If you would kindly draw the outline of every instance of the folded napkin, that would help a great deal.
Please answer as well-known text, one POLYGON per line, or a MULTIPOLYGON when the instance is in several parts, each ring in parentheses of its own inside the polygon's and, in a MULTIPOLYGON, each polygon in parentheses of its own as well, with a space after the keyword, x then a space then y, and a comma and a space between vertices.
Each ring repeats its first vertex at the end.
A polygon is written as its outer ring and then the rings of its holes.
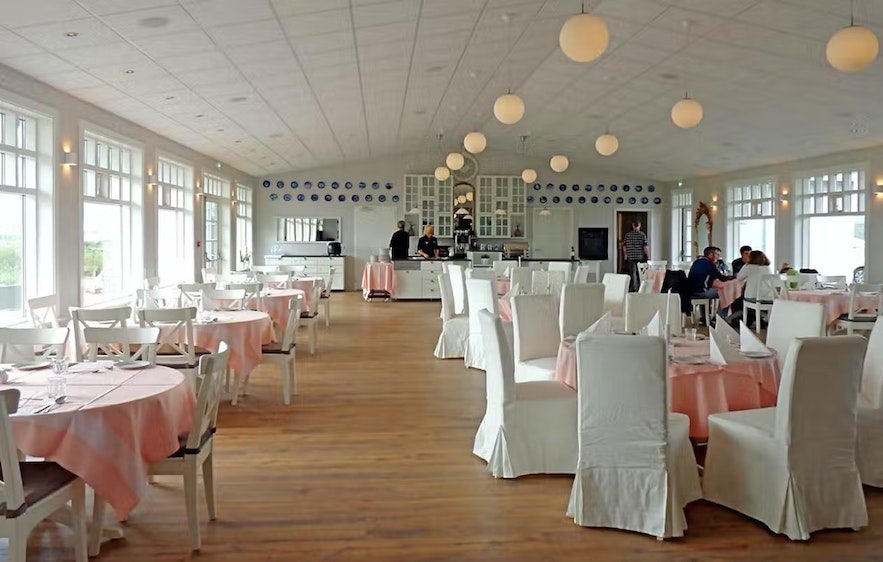
POLYGON ((756 336, 747 326, 744 321, 740 321, 740 348, 742 352, 753 352, 770 353, 768 348, 756 336))
POLYGON ((665 337, 665 325, 658 310, 656 312, 649 322, 641 331, 641 333, 648 336, 665 337))
POLYGON ((709 331, 710 339, 710 363, 717 365, 724 365, 737 362, 744 360, 740 352, 727 343, 725 336, 715 330, 709 331))
POLYGON ((610 335, 612 332, 612 324, 610 312, 608 312, 603 315, 594 323, 581 333, 580 335, 610 335))
POLYGON ((740 339, 739 333, 726 322, 719 318, 715 324, 714 330, 718 335, 722 336, 721 341, 728 342, 738 343, 740 339))

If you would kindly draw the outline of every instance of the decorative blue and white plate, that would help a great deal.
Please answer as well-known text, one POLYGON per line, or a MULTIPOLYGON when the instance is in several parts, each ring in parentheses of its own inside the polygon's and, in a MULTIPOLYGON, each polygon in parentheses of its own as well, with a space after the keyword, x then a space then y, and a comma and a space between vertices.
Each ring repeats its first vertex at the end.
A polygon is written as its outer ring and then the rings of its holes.
POLYGON ((339 184, 337 181, 333 181, 331 184, 331 188, 333 189, 337 189, 339 188, 339 184))
POLYGON ((622 197, 617 197, 616 199, 616 203, 619 204, 623 204, 624 202, 624 198, 622 197))
POLYGON ((611 197, 607 196, 605 197, 604 198, 604 203, 606 204, 610 204, 611 202, 611 197))
POLYGON ((654 185, 651 185, 647 188, 649 192, 655 192, 656 189, 654 185))
POLYGON ((568 195, 565 199, 565 202, 569 204, 573 203, 573 197, 569 196, 568 195))
POLYGON ((324 196, 324 200, 327 202, 329 202, 333 200, 333 196, 331 194, 327 194, 324 196))
POLYGON ((640 185, 636 185, 635 187, 635 191, 637 192, 641 192, 643 189, 644 188, 640 185))
POLYGON ((378 182, 373 182, 371 185, 372 189, 379 189, 380 186, 378 182))
POLYGON ((560 184, 559 187, 559 191, 566 191, 567 189, 567 185, 565 184, 560 184))
POLYGON ((549 182, 546 186, 546 190, 547 189, 549 190, 554 189, 554 184, 550 183, 549 182))
POLYGON ((284 201, 291 201, 292 197, 293 196, 289 193, 285 193, 283 196, 284 201))
POLYGON ((385 188, 388 190, 392 190, 393 188, 393 184, 389 182, 388 181, 385 185, 385 188))
POLYGON ((643 204, 647 204, 649 201, 648 197, 642 197, 641 199, 641 203, 643 204))
POLYGON ((306 196, 302 193, 301 193, 297 195, 297 199, 300 203, 301 202, 305 201, 306 196))
POLYGON ((270 200, 273 201, 277 200, 278 196, 279 195, 275 193, 271 193, 269 196, 270 200))
POLYGON ((629 199, 629 203, 632 204, 636 204, 637 200, 635 197, 630 197, 629 199))
POLYGON ((571 187, 572 191, 579 191, 580 189, 580 185, 576 184, 573 184, 571 187))
POLYGON ((594 204, 598 203, 599 199, 597 196, 592 196, 591 198, 591 202, 594 204))
POLYGON ((278 180, 276 183, 276 187, 281 189, 285 187, 285 182, 281 180, 278 180))
POLYGON ((541 185, 538 183, 534 183, 533 185, 533 189, 538 191, 539 190, 541 189, 541 185))
POLYGON ((616 184, 611 184, 609 188, 610 191, 613 192, 617 191, 618 187, 616 184))
POLYGON ((312 182, 308 181, 307 181, 303 183, 303 187, 306 189, 311 189, 312 187, 312 182))
POLYGON ((365 189, 367 186, 365 182, 359 182, 358 186, 360 190, 361 189, 365 189))
POLYGON ((557 204, 560 203, 560 197, 558 196, 554 196, 552 199, 553 203, 557 204))
POLYGON ((353 202, 357 202, 359 201, 359 197, 357 194, 353 194, 355 195, 352 195, 351 199, 353 202))
POLYGON ((346 189, 352 189, 353 185, 352 182, 348 181, 344 183, 344 185, 346 189))
POLYGON ((271 183, 269 180, 264 180, 263 183, 263 187, 267 188, 270 187, 271 183))
POLYGON ((310 198, 314 202, 319 200, 319 195, 315 193, 313 193, 310 198))
POLYGON ((586 197, 584 196, 580 196, 578 199, 579 203, 581 204, 585 204, 586 202, 586 197))
POLYGON ((382 203, 385 202, 386 202, 386 195, 384 194, 382 194, 378 196, 378 201, 382 203))
POLYGON ((542 196, 538 199, 541 204, 545 204, 548 202, 548 198, 546 196, 542 196))
POLYGON ((324 181, 320 181, 317 183, 317 187, 320 189, 324 189, 325 187, 325 183, 324 181))
POLYGON ((605 188, 606 187, 602 184, 598 184, 600 185, 597 185, 596 190, 599 192, 603 192, 605 188))
POLYGON ((628 184, 626 184, 622 186, 623 191, 626 192, 630 191, 631 188, 630 187, 628 184))
POLYGON ((342 194, 341 193, 338 197, 338 201, 341 202, 345 202, 346 200, 346 196, 342 194))
POLYGON ((399 202, 400 198, 400 196, 396 194, 392 196, 392 202, 399 202))
POLYGON ((526 198, 527 203, 530 204, 534 203, 534 196, 530 195, 526 198))
POLYGON ((587 184, 585 187, 585 191, 587 192, 591 192, 593 190, 593 186, 591 184, 587 184))
POLYGON ((366 202, 371 202, 373 201, 373 197, 370 193, 365 195, 364 200, 366 202))
POLYGON ((296 189, 299 187, 299 183, 297 181, 293 181, 289 184, 292 189, 296 189))
POLYGON ((660 197, 656 197, 655 199, 654 197, 654 204, 656 204, 658 205, 662 203, 662 199, 660 197))

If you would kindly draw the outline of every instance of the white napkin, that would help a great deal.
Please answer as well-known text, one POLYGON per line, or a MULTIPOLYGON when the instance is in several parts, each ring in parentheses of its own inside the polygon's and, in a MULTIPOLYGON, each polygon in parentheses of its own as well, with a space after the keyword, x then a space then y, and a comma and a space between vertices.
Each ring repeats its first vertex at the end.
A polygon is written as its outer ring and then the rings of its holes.
POLYGON ((665 337, 665 326, 662 320, 662 318, 658 310, 656 312, 647 325, 640 332, 648 336, 665 337))
POLYGON ((740 348, 742 352, 756 352, 769 353, 769 349, 763 344, 747 326, 744 321, 740 321, 740 348))
POLYGON ((715 324, 714 331, 718 333, 721 337, 721 341, 728 342, 738 343, 740 339, 739 333, 726 322, 721 319, 718 319, 715 324))
POLYGON ((581 335, 610 335, 612 332, 612 325, 610 313, 608 312, 601 316, 598 320, 581 333, 581 335))
MULTIPOLYGON (((715 330, 709 331, 710 341, 710 363, 717 365, 725 365, 729 363, 735 363, 743 360, 741 353, 727 343, 725 336, 715 330)), ((723 323, 719 321, 718 324, 723 323)))

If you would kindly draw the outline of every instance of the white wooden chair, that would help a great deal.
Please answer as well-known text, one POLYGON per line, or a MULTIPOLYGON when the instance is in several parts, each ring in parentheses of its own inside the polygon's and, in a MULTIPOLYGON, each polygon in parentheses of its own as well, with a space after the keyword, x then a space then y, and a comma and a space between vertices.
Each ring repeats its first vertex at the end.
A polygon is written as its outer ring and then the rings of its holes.
POLYGON ((245 307, 246 293, 245 289, 203 289, 201 298, 202 310, 243 310, 245 307))
POLYGON ((849 312, 840 316, 837 321, 837 327, 846 329, 847 334, 851 334, 855 331, 869 331, 873 330, 878 318, 883 312, 883 284, 854 283, 851 289, 850 295, 849 312), (876 311, 871 312, 863 307, 861 302, 874 299, 876 303, 876 311))
POLYGON ((646 274, 650 267, 648 262, 639 262, 636 264, 639 277, 640 280, 646 280, 646 274))
POLYGON ((251 270, 255 275, 256 278, 260 274, 271 274, 277 272, 277 265, 252 265, 251 270))
POLYGON ((276 271, 282 273, 286 273, 298 275, 302 275, 306 270, 307 265, 284 264, 280 264, 276 266, 276 271))
POLYGON ((329 266, 326 271, 322 274, 323 284, 323 288, 321 292, 321 303, 323 306, 323 312, 326 328, 330 326, 330 304, 332 295, 331 291, 335 270, 334 266, 329 266))
POLYGON ((166 288, 162 289, 136 289, 135 309, 154 308, 164 308, 177 307, 180 305, 181 293, 178 289, 166 288))
POLYGON ((215 289, 216 285, 213 281, 209 283, 183 283, 178 285, 180 296, 179 302, 180 306, 193 306, 199 308, 201 307, 201 303, 202 291, 206 289, 215 289))
POLYGON ((759 333, 761 329, 761 321, 762 313, 772 310, 773 303, 776 298, 788 299, 788 287, 778 274, 752 276, 747 279, 744 292, 743 305, 746 323, 748 319, 747 312, 752 309, 755 313, 755 332, 759 333))
POLYGON ((649 260, 646 262, 649 270, 663 270, 667 269, 668 264, 668 260, 649 260))
POLYGON ((256 273, 255 277, 257 282, 263 283, 264 287, 275 289, 284 289, 288 288, 291 277, 289 273, 256 273))
POLYGON ((73 307, 69 308, 71 319, 71 329, 73 333, 75 356, 77 362, 84 361, 86 348, 83 331, 87 327, 126 327, 128 321, 132 315, 132 309, 128 306, 123 307, 101 308, 87 308, 73 307))
POLYGON ((219 273, 215 267, 208 266, 210 267, 204 267, 201 269, 202 279, 202 283, 210 283, 214 285, 216 282, 216 277, 219 273))
POLYGON ((222 381, 227 368, 229 351, 225 342, 220 342, 218 352, 199 357, 197 403, 190 431, 186 436, 179 438, 180 448, 166 459, 148 466, 148 472, 152 475, 178 475, 183 477, 185 500, 191 549, 195 551, 201 549, 201 543, 197 501, 198 493, 197 488, 198 474, 201 467, 209 519, 216 520, 216 505, 213 464, 213 453, 214 437, 217 425, 217 415, 222 389, 222 381))
POLYGON ((513 262, 511 261, 495 260, 492 267, 493 273, 498 277, 504 277, 508 276, 509 267, 513 262))
POLYGON ((262 297, 263 283, 259 282, 247 282, 245 283, 227 283, 225 288, 228 290, 244 290, 245 294, 243 302, 245 307, 255 310, 263 310, 262 297))
POLYGON ((310 307, 306 310, 302 310, 300 316, 300 324, 306 326, 309 336, 309 346, 311 355, 315 354, 318 332, 317 327, 319 314, 318 310, 322 288, 320 284, 314 284, 313 291, 310 307))
MULTIPOLYGON (((296 362, 296 334, 300 319, 300 314, 303 303, 303 298, 299 296, 289 300, 289 312, 288 321, 281 342, 272 343, 262 346, 262 363, 272 363, 279 367, 282 384, 283 404, 289 405, 291 401, 291 394, 298 394, 297 385, 296 362)), ((242 393, 245 393, 248 381, 248 374, 243 383, 242 393)), ((236 404, 237 390, 231 403, 236 404)), ((238 389, 237 383, 234 389, 238 389)))
POLYGON ((98 351, 102 351, 102 357, 106 357, 121 361, 146 361, 152 365, 156 365, 156 357, 157 347, 160 335, 160 329, 155 327, 146 328, 136 327, 115 327, 111 328, 97 327, 86 327, 84 331, 84 339, 89 348, 88 357, 89 361, 96 361, 99 357, 98 351))
POLYGON ((63 357, 69 334, 68 328, 55 328, 0 328, 0 363, 31 362, 39 359, 44 360, 52 356, 63 357))
POLYGON ((28 299, 27 306, 32 325, 37 328, 49 327, 54 328, 58 327, 63 324, 58 313, 57 303, 58 301, 57 295, 52 294, 28 299))
POLYGON ((159 276, 149 276, 144 279, 144 284, 143 289, 151 290, 156 289, 160 287, 160 283, 161 281, 159 276))
POLYGON ((244 284, 249 282, 249 273, 226 273, 216 275, 215 279, 216 287, 221 288, 227 288, 231 284, 244 284))
POLYGON ((157 348, 156 364, 180 370, 189 376, 194 375, 198 364, 198 356, 209 353, 208 351, 197 347, 195 341, 193 324, 197 311, 195 307, 181 308, 149 309, 138 310, 138 315, 140 326, 146 328, 156 328, 160 330, 157 348))
POLYGON ((80 478, 53 462, 19 462, 15 440, 9 415, 17 412, 20 393, 18 389, 0 390, 0 466, 2 470, 2 489, 4 501, 0 510, 0 535, 9 537, 8 556, 9 562, 25 562, 28 537, 34 527, 53 513, 63 510, 70 512, 76 562, 87 562, 87 534, 85 508, 85 484, 80 478))
POLYGON ((582 264, 577 266, 574 274, 573 281, 575 283, 600 283, 600 262, 595 262, 591 265, 582 264), (590 275, 592 275, 593 279, 590 279, 590 275))
POLYGON ((818 275, 817 280, 819 284, 822 288, 845 290, 847 287, 847 280, 846 276, 838 275, 818 275))
POLYGON ((565 282, 569 283, 573 277, 573 266, 572 262, 549 262, 547 269, 550 273, 555 272, 560 272, 564 275, 565 282))

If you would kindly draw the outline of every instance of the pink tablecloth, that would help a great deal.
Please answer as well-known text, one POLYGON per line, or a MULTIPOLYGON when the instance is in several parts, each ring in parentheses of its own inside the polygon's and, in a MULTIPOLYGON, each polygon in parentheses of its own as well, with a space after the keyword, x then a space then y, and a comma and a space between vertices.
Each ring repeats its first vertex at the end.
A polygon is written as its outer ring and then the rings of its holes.
POLYGON ((324 280, 320 277, 296 277, 289 282, 290 288, 304 291, 305 295, 305 307, 311 310, 313 307, 313 294, 316 284, 318 284, 324 287, 324 280))
POLYGON ((275 337, 270 319, 266 312, 243 310, 212 313, 217 320, 209 323, 195 322, 194 327, 195 342, 197 346, 215 351, 221 341, 225 341, 230 349, 229 367, 243 376, 248 374, 261 363, 262 357, 261 345, 275 341, 275 337))
POLYGON ((366 300, 372 291, 385 291, 389 293, 391 297, 396 298, 396 278, 393 264, 389 262, 378 262, 374 263, 367 263, 364 270, 362 282, 363 295, 366 300))
MULTIPOLYGON (((669 367, 670 395, 670 411, 684 413, 690 417, 690 436, 699 440, 706 440, 708 436, 707 418, 710 414, 772 406, 776 405, 779 377, 778 361, 773 357, 759 360, 747 359, 743 362, 724 365, 671 363, 669 367)), ((573 342, 565 341, 560 344, 556 368, 556 378, 573 388, 577 388, 576 354, 573 342)), ((708 340, 692 341, 676 339, 673 354, 675 358, 690 356, 708 360, 708 340)))
POLYGON ((496 289, 498 295, 502 295, 507 294, 510 290, 510 280, 506 279, 498 279, 496 282, 496 289))
POLYGON ((718 291, 720 308, 726 308, 730 306, 738 299, 743 296, 744 289, 747 282, 745 279, 734 279, 726 281, 714 281, 713 285, 718 291))
MULTIPOLYGON (((789 292, 789 299, 796 301, 821 303, 825 308, 828 326, 835 323, 840 315, 849 313, 850 298, 850 294, 844 291, 828 290, 795 291, 793 290, 789 292)), ((875 298, 864 297, 859 299, 860 306, 874 312, 878 304, 875 298)))
POLYGON ((645 272, 645 279, 652 283, 652 293, 660 293, 666 272, 668 270, 662 269, 650 269, 645 272))
POLYGON ((509 298, 498 298, 498 312, 501 319, 506 322, 511 322, 512 320, 511 302, 509 298))
MULTIPOLYGON (((16 387, 21 391, 20 412, 12 417, 17 447, 29 455, 51 459, 80 477, 111 505, 120 519, 125 519, 147 490, 147 466, 165 458, 179 448, 178 437, 189 431, 195 405, 194 391, 179 371, 164 367, 152 367, 138 370, 102 369, 97 373, 77 372, 67 377, 67 402, 53 409, 50 413, 30 414, 45 403, 46 378, 51 372, 47 369, 26 372, 10 371, 10 381, 0 388, 16 387)), ((80 364, 72 367, 72 371, 93 365, 80 364)))
MULTIPOLYGON (((306 297, 306 292, 300 289, 271 289, 262 294, 261 301, 261 310, 269 315, 274 324, 280 331, 284 331, 288 321, 289 311, 289 301, 299 295, 306 297)), ((248 308, 255 309, 255 300, 251 299, 247 304, 248 308)), ((308 307, 305 300, 304 307, 308 307)))

